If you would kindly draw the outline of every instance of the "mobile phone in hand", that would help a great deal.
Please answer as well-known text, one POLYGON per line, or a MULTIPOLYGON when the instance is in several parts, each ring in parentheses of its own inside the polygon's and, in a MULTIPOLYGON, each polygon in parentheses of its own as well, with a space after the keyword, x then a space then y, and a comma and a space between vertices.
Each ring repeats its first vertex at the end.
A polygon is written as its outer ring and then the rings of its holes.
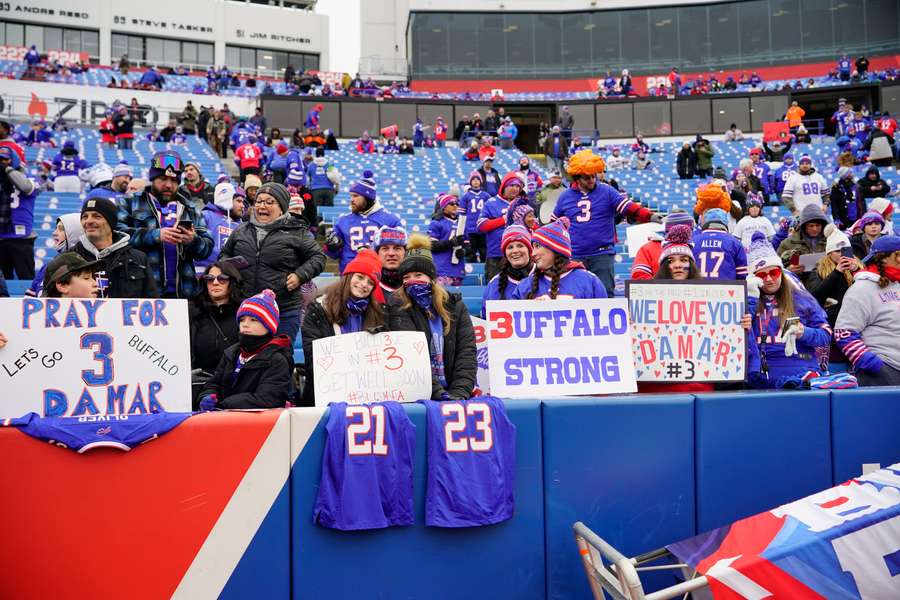
POLYGON ((854 253, 852 247, 845 247, 841 249, 841 256, 843 257, 850 258, 854 258, 854 253))
POLYGON ((177 227, 180 228, 188 230, 192 230, 194 227, 193 222, 190 220, 182 220, 177 223, 177 227))

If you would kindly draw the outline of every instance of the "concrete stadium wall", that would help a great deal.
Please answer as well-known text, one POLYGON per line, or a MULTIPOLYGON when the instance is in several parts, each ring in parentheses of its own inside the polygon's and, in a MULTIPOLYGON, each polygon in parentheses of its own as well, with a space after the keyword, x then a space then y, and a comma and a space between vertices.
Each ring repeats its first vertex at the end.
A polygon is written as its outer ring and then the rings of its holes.
MULTIPOLYGON (((128 454, 102 448, 82 456, 38 441, 10 428, 0 428, 0 448, 5 475, 0 484, 7 524, 0 550, 0 596, 22 598, 97 596, 96 571, 85 562, 87 555, 101 562, 107 589, 129 591, 129 597, 196 597, 347 598, 370 597, 455 599, 469 597, 554 599, 589 597, 589 590, 572 535, 571 525, 579 519, 628 555, 647 551, 831 486, 862 473, 863 465, 887 465, 900 460, 900 397, 893 388, 859 390, 564 398, 506 401, 507 413, 517 428, 516 510, 513 519, 494 526, 448 530, 424 527, 425 459, 425 409, 416 403, 403 405, 417 429, 414 487, 414 526, 344 534, 313 525, 312 514, 319 483, 327 409, 203 414, 128 454)), ((650 590, 673 582, 658 576, 649 580, 650 590)))

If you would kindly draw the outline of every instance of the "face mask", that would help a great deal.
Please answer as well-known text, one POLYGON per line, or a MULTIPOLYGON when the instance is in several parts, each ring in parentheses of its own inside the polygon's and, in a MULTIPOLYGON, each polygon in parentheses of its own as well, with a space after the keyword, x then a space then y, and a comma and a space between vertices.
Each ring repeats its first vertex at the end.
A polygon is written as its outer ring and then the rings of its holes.
POLYGON ((346 306, 350 313, 354 315, 359 315, 366 311, 369 303, 369 299, 367 298, 358 299, 349 297, 346 302, 346 306))
POLYGON ((263 335, 255 335, 240 333, 239 336, 239 345, 242 351, 251 353, 256 351, 273 338, 272 334, 267 333, 263 335))
POLYGON ((433 293, 431 283, 417 283, 404 284, 405 290, 412 300, 421 308, 426 311, 432 310, 432 297, 433 293))

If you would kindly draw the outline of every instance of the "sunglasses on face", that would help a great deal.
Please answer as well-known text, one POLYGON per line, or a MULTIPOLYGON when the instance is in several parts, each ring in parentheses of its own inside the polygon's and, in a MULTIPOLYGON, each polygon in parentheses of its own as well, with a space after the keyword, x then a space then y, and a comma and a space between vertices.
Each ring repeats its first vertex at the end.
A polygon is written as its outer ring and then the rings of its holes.
POLYGON ((218 281, 220 283, 227 283, 231 281, 231 277, 226 274, 213 275, 207 274, 202 276, 202 278, 205 282, 210 283, 214 281, 218 281))
POLYGON ((781 277, 782 271, 780 268, 774 268, 769 270, 758 272, 755 275, 761 279, 766 280, 770 279, 772 280, 776 280, 781 277))

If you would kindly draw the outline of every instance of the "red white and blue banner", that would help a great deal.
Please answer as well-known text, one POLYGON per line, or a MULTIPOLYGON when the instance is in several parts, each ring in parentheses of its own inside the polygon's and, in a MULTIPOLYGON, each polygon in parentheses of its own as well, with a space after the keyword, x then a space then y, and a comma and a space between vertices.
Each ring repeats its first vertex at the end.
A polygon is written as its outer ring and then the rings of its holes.
POLYGON ((669 546, 670 552, 708 578, 714 600, 781 598, 796 600, 853 598, 886 600, 900 598, 900 462, 891 466, 851 480, 829 489, 669 546))

